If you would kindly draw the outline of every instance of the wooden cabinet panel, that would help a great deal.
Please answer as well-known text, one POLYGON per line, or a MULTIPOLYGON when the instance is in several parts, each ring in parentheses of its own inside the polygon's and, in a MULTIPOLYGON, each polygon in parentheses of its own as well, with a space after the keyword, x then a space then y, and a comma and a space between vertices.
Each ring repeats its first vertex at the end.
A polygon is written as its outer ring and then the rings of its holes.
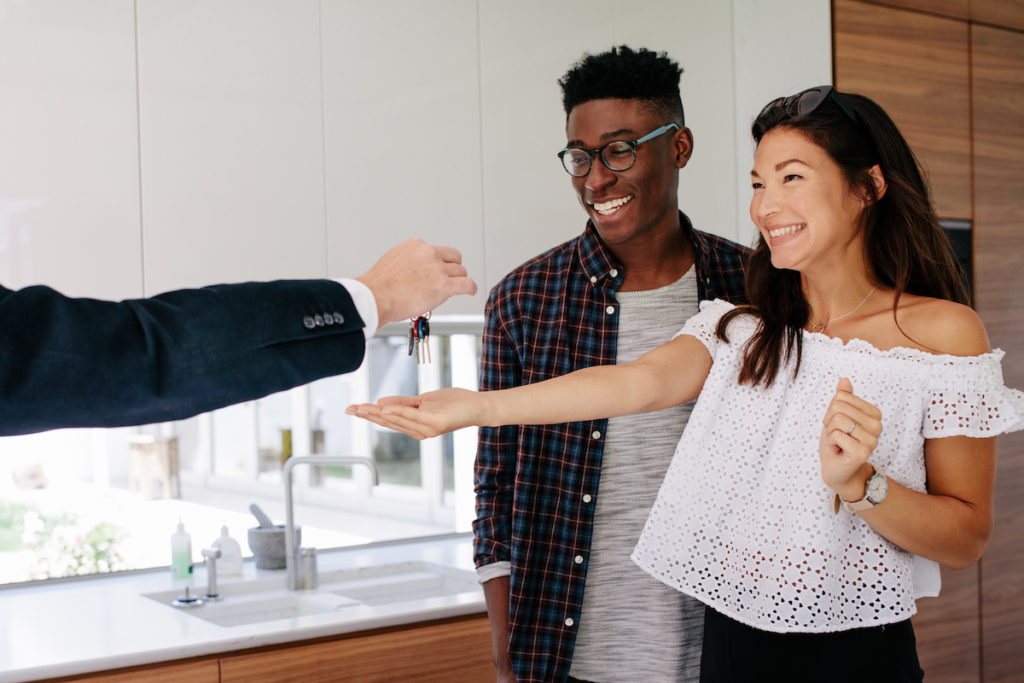
POLYGON ((835 0, 834 12, 835 83, 840 90, 861 93, 872 97, 887 110, 909 141, 928 175, 939 216, 953 218, 971 218, 970 125, 968 66, 968 30, 965 22, 849 0, 835 0))
POLYGON ((970 0, 970 17, 973 21, 1020 30, 1024 30, 1024 0, 970 0))
POLYGON ((980 655, 978 651, 980 624, 978 617, 978 583, 979 567, 977 564, 963 571, 953 571, 943 567, 941 595, 936 599, 925 599, 918 601, 918 613, 913 620, 918 643, 918 655, 928 683, 977 683, 980 679, 980 655))
MULTIPOLYGON (((1024 193, 1024 48, 1024 34, 975 25, 972 29, 972 66, 976 202, 975 239, 975 266, 978 310, 988 329, 992 345, 1005 350, 1004 375, 1007 385, 1024 388, 1024 193)), ((1024 667, 1024 573, 1021 568, 1024 564, 1024 496, 1024 435, 1018 433, 1000 437, 995 528, 982 562, 982 579, 983 667, 986 683, 1019 681, 1024 667)))
POLYGON ((312 644, 227 657, 221 659, 221 682, 226 683, 312 683, 347 680, 369 683, 375 681, 406 681, 450 683, 490 680, 494 677, 488 620, 484 616, 454 621, 415 626, 410 628, 312 644))
POLYGON ((196 661, 144 667, 65 678, 51 679, 48 683, 57 683, 63 681, 79 681, 83 683, 176 683, 220 683, 219 662, 216 658, 196 661))
POLYGON ((882 4, 930 13, 960 19, 968 19, 970 13, 969 0, 879 0, 882 4))

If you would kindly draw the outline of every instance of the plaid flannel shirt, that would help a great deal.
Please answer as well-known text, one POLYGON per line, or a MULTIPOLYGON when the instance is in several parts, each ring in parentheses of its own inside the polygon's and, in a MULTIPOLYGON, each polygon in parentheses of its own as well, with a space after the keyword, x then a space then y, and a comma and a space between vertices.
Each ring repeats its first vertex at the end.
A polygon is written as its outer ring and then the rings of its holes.
MULTIPOLYGON (((476 566, 510 561, 509 650, 515 674, 520 681, 563 681, 568 675, 582 602, 607 419, 542 426, 511 426, 481 429, 475 470, 477 516, 474 525, 476 566)), ((624 275, 590 223, 583 234, 521 265, 495 286, 487 301, 480 389, 491 390, 533 383, 589 366, 615 364, 617 349, 617 292, 624 275)), ((743 267, 749 250, 725 239, 694 230, 688 218, 680 213, 683 228, 693 245, 699 300, 721 298, 736 303, 744 303, 743 267)))

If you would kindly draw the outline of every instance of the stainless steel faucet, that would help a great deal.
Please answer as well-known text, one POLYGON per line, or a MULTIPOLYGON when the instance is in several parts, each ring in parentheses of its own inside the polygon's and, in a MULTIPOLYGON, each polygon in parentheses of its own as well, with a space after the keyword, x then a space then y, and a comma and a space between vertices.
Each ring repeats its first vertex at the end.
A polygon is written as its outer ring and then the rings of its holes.
POLYGON ((218 601, 222 599, 217 587, 217 561, 221 556, 221 550, 218 548, 206 548, 201 551, 201 555, 205 560, 208 582, 206 594, 203 595, 203 599, 207 601, 218 601))
MULTIPOLYGON (((286 460, 283 469, 283 473, 285 488, 286 521, 285 526, 285 543, 287 578, 287 589, 292 590, 315 587, 307 581, 300 582, 296 569, 299 550, 295 542, 292 490, 292 471, 297 465, 304 464, 316 465, 337 464, 361 464, 367 466, 372 472, 374 485, 379 484, 379 472, 373 460, 368 458, 356 456, 306 455, 290 457, 286 460)), ((315 583, 315 562, 312 563, 314 575, 313 579, 315 583)))

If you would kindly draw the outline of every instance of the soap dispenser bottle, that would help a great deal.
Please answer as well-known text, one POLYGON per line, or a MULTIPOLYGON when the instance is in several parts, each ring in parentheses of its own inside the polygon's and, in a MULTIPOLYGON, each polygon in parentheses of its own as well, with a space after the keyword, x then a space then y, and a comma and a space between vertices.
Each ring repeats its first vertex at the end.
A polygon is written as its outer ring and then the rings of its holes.
POLYGON ((230 536, 227 526, 223 524, 220 536, 212 542, 211 547, 221 550, 221 556, 217 563, 218 569, 223 575, 239 575, 242 571, 242 557, 240 545, 237 541, 230 536))
POLYGON ((191 578, 193 570, 191 546, 191 537, 185 530, 183 523, 179 518, 176 532, 171 535, 171 573, 173 578, 178 579, 191 578))

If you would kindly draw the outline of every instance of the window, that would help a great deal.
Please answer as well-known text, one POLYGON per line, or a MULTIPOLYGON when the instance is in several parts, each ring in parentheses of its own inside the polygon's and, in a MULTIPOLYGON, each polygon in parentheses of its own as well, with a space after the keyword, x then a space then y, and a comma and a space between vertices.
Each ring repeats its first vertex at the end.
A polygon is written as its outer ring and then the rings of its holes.
POLYGON ((248 509, 255 502, 278 523, 284 522, 282 462, 295 452, 371 456, 380 469, 380 486, 374 487, 366 468, 338 465, 294 470, 295 522, 303 527, 302 544, 323 549, 382 540, 469 530, 473 516, 472 465, 476 445, 475 429, 420 442, 343 414, 347 405, 393 394, 413 394, 446 386, 476 387, 482 323, 480 316, 451 316, 432 319, 431 364, 421 366, 407 356, 407 331, 403 325, 389 326, 368 342, 367 356, 359 371, 173 423, 109 430, 68 430, 0 439, 0 583, 165 566, 170 562, 169 538, 180 519, 192 537, 193 559, 226 527, 249 556, 245 532, 256 523, 248 509))

